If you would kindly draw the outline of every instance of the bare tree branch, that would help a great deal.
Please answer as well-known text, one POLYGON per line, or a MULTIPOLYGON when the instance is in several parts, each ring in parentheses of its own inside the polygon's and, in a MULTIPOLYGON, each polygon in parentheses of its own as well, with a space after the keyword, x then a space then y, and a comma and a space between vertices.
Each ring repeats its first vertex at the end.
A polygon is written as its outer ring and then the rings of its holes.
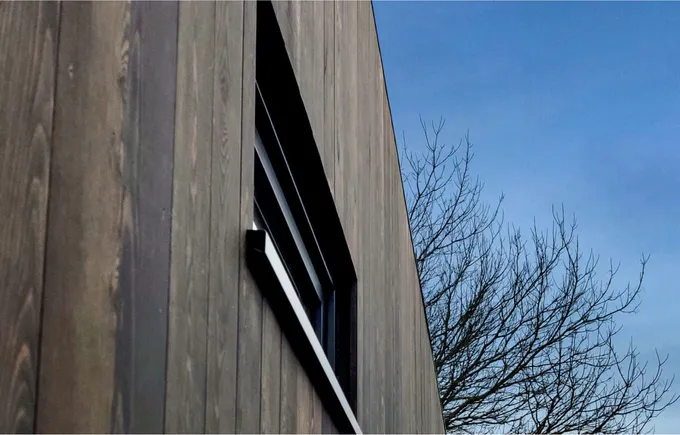
POLYGON ((596 276, 599 260, 595 254, 582 252, 577 236, 575 218, 567 220, 563 209, 553 210, 553 227, 542 231, 534 224, 527 239, 518 229, 504 226, 502 210, 503 195, 493 207, 480 200, 484 185, 471 173, 472 147, 468 134, 458 144, 448 145, 442 141, 443 119, 429 126, 421 119, 425 142, 421 148, 410 150, 404 141, 402 174, 407 194, 408 216, 414 241, 417 268, 423 292, 446 429, 451 432, 511 431, 528 433, 595 432, 643 432, 653 418, 677 400, 671 389, 673 379, 664 378, 662 369, 667 357, 658 357, 653 366, 640 360, 638 351, 632 344, 622 353, 614 343, 620 328, 615 320, 637 310, 648 256, 642 258, 639 280, 619 290, 613 283, 619 267, 611 264, 603 281, 596 276))

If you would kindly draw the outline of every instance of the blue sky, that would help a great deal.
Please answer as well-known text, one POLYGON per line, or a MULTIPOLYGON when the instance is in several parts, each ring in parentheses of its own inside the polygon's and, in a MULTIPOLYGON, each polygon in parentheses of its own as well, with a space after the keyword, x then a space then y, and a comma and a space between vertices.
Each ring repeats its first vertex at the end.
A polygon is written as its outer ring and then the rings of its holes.
MULTIPOLYGON (((473 168, 485 183, 485 197, 491 201, 503 192, 506 196, 504 207, 506 220, 527 229, 534 220, 543 228, 551 224, 551 206, 561 204, 578 218, 581 245, 599 253, 604 264, 610 258, 621 262, 620 285, 637 277, 641 253, 651 254, 640 313, 622 319, 625 335, 632 336, 642 352, 652 357, 654 348, 671 355, 665 372, 678 375, 674 389, 680 394, 680 296, 678 285, 680 268, 680 44, 680 3, 584 2, 563 3, 453 2, 374 2, 374 6, 394 124, 398 138, 404 133, 409 144, 416 145, 422 138, 418 115, 428 119, 446 118, 445 139, 456 142, 469 130, 476 152, 473 168)), ((655 420, 656 433, 680 432, 680 403, 655 420)))

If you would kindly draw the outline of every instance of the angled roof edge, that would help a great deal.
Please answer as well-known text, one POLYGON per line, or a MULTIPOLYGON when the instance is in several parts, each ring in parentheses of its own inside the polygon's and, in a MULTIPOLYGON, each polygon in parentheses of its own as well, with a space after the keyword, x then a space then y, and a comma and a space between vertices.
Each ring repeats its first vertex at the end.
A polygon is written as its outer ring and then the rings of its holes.
MULTIPOLYGON (((397 161, 401 179, 402 172, 401 159, 399 154, 397 140, 392 114, 388 88, 385 76, 385 71, 382 53, 375 15, 374 4, 374 0, 369 0, 371 5, 371 12, 373 20, 378 49, 379 54, 387 105, 392 132, 394 139, 394 144, 397 155, 397 161)), ((426 313, 424 297, 418 276, 418 286, 421 299, 421 307, 423 311, 423 316, 428 333, 428 338, 432 364, 432 373, 437 391, 438 397, 441 397, 437 380, 437 376, 434 367, 434 358, 432 350, 431 335, 426 313)), ((413 255, 413 262, 415 267, 416 261, 415 252, 410 224, 409 222, 408 226, 409 232, 409 236, 411 243, 411 251, 413 255)), ((443 412, 440 399, 438 401, 442 422, 445 432, 446 428, 444 423, 443 412)), ((403 181, 402 178, 401 187, 405 208, 407 203, 403 181)), ((408 221, 408 211, 406 210, 406 215, 408 221)))

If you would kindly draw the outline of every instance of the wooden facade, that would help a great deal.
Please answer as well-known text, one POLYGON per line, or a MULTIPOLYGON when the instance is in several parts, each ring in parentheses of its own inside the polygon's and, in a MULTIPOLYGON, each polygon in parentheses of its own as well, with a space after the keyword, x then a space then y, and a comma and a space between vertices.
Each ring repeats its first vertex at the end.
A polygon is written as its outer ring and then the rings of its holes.
MULTIPOLYGON (((253 164, 257 6, 256 1, 210 1, 202 2, 0 2, 0 360, 0 432, 275 432, 332 433, 338 430, 244 262, 244 236, 253 220, 253 164)), ((357 273, 356 417, 363 432, 440 433, 444 431, 430 347, 408 224, 398 158, 371 2, 336 1, 274 2, 275 11, 357 273)))

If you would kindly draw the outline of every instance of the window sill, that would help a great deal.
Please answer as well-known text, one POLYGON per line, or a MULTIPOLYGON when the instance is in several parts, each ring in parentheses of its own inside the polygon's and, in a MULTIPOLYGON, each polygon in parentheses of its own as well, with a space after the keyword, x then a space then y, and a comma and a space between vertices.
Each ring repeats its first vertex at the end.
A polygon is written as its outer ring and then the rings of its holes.
POLYGON ((324 406, 341 433, 351 433, 362 434, 361 429, 319 341, 275 248, 266 231, 257 229, 247 231, 246 240, 247 264, 258 286, 268 299, 281 327, 318 393, 324 406))

